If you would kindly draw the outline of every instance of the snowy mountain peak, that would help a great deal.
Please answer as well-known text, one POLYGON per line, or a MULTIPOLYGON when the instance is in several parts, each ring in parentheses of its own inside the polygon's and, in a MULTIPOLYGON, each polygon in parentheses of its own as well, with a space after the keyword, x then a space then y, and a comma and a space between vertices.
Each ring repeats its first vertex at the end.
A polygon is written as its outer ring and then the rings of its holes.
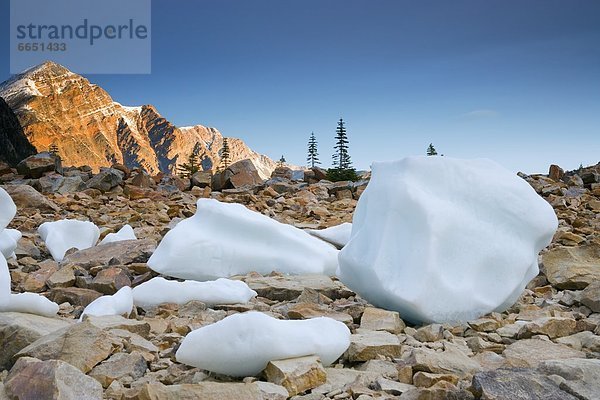
MULTIPOLYGON (((64 165, 90 165, 94 170, 116 163, 121 163, 133 168, 141 167, 153 174, 160 172, 175 172, 179 164, 186 162, 192 152, 207 160, 203 165, 216 166, 221 162, 218 152, 222 145, 222 136, 217 129, 196 125, 184 129, 178 128, 160 114, 153 105, 133 106, 124 106, 114 101, 105 90, 61 65, 48 61, 27 70, 0 84, 0 97, 4 98, 19 120, 27 137, 38 151, 46 151, 52 143, 58 145, 64 165)), ((263 178, 267 178, 275 167, 275 161, 250 149, 240 139, 233 139, 230 143, 232 161, 250 158, 263 178)))

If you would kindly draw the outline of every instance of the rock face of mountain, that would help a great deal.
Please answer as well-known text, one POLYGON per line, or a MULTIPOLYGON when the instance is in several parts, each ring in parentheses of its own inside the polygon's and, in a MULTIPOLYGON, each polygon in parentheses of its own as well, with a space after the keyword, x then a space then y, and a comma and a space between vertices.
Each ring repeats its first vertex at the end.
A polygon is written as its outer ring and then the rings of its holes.
POLYGON ((20 124, 18 119, 4 99, 0 98, 0 160, 14 166, 23 159, 35 153, 35 149, 28 141, 20 124))
MULTIPOLYGON (((178 128, 166 119, 151 105, 136 107, 127 107, 115 102, 105 90, 62 66, 51 62, 46 62, 10 79, 0 85, 0 94, 15 113, 29 142, 39 151, 47 150, 52 144, 56 145, 65 165, 90 165, 94 170, 116 163, 122 163, 129 167, 141 167, 152 174, 174 172, 178 165, 187 161, 192 152, 196 153, 207 170, 219 164, 223 137, 218 130, 200 125, 183 128, 178 128)), ((231 161, 250 158, 263 178, 268 178, 275 165, 274 161, 251 150, 242 140, 233 138, 229 140, 231 161)))

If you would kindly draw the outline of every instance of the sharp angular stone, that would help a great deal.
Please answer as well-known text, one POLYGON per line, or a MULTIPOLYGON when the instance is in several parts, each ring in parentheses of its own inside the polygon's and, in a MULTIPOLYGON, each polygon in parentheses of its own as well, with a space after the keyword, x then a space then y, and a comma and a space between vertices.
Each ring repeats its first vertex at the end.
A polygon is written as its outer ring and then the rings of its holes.
POLYGON ((76 280, 74 268, 71 266, 66 266, 61 268, 52 274, 46 281, 46 285, 50 288, 61 288, 70 287, 74 285, 76 280))
POLYGON ((558 386, 563 390, 582 400, 594 400, 599 398, 600 394, 600 360, 596 359, 567 359, 563 360, 553 360, 542 362, 537 369, 542 373, 548 375, 557 375, 565 379, 558 386))
POLYGON ((288 398, 288 392, 283 388, 277 390, 271 385, 265 385, 265 382, 241 383, 201 382, 197 384, 165 385, 158 383, 146 384, 139 393, 135 397, 129 398, 132 400, 193 400, 197 399, 208 400, 234 400, 238 399, 251 400, 284 400, 288 398))
POLYGON ((131 353, 117 353, 93 368, 88 375, 98 381, 106 389, 114 380, 118 380, 124 377, 128 377, 134 380, 143 376, 146 371, 147 366, 146 361, 142 355, 137 352, 131 353))
POLYGON ((257 277, 249 276, 244 279, 250 288, 256 291, 259 296, 280 301, 290 301, 295 299, 302 293, 305 288, 312 289, 332 299, 345 298, 354 294, 341 283, 323 275, 307 275, 285 276, 280 276, 257 277))
POLYGON ((544 375, 531 369, 501 369, 493 371, 488 371, 479 373, 474 376, 472 384, 473 392, 482 399, 497 400, 509 399, 514 400, 576 400, 577 398, 562 390, 557 386, 555 382, 544 375))
POLYGON ((114 267, 111 267, 100 270, 90 284, 90 288, 106 295, 110 295, 114 294, 123 287, 127 286, 131 286, 131 280, 122 268, 114 267))
POLYGON ((547 252, 543 256, 543 263, 548 281, 557 288, 562 289, 583 289, 593 282, 600 280, 600 243, 592 243, 587 245, 576 247, 557 247, 547 252))
POLYGON ((390 311, 372 307, 366 307, 360 320, 360 326, 362 329, 378 331, 387 331, 391 333, 397 334, 402 332, 406 325, 401 319, 399 313, 394 311, 390 311))
POLYGON ((400 395, 414 388, 413 385, 397 382, 389 379, 383 378, 377 378, 375 386, 376 389, 392 395, 400 395))
POLYGON ((102 168, 99 173, 86 182, 86 188, 98 189, 102 192, 106 192, 110 190, 121 183, 122 183, 124 176, 123 172, 116 169, 110 168, 102 168))
POLYGON ((581 350, 586 347, 592 351, 600 351, 600 337, 589 331, 584 331, 575 334, 557 339, 555 343, 566 345, 576 350, 581 350))
POLYGON ((46 172, 55 172, 63 173, 61 159, 55 155, 49 152, 42 152, 26 158, 17 164, 17 170, 19 174, 23 175, 27 178, 39 178, 46 172))
POLYGON ((318 357, 314 356, 309 356, 305 357, 272 361, 268 363, 264 373, 268 381, 286 388, 290 396, 293 396, 319 386, 326 382, 326 373, 318 357))
POLYGON ((32 314, 8 312, 0 312, 0 342, 2 345, 2 350, 0 353, 0 369, 8 369, 12 364, 12 357, 19 351, 40 338, 53 332, 71 325, 71 321, 54 318, 50 318, 32 314))
POLYGON ((414 335, 415 339, 421 342, 434 342, 443 339, 443 329, 442 325, 438 324, 432 324, 424 326, 418 329, 414 335))
POLYGON ((540 334, 545 335, 552 339, 571 335, 577 331, 577 321, 571 318, 551 317, 546 317, 544 318, 537 319, 523 326, 518 333, 518 338, 530 338, 534 335, 540 334))
POLYGON ((473 375, 482 369, 477 361, 469 357, 453 346, 449 346, 443 351, 439 352, 426 348, 413 348, 405 360, 406 364, 411 365, 414 371, 421 371, 440 374, 453 374, 458 376, 462 379, 473 375))
POLYGON ((28 400, 102 400, 102 386, 92 378, 88 377, 79 370, 68 363, 58 360, 41 361, 34 358, 20 358, 11 370, 4 383, 6 391, 10 399, 28 400))
POLYGON ((150 325, 148 322, 125 318, 119 315, 112 315, 108 316, 86 316, 86 321, 98 328, 104 330, 108 330, 119 329, 128 331, 139 335, 145 338, 148 338, 150 333, 150 325))
POLYGON ((156 248, 156 243, 150 239, 133 240, 121 241, 100 245, 87 249, 78 251, 66 256, 62 263, 64 265, 73 264, 85 268, 89 268, 97 266, 118 265, 126 265, 134 263, 143 263, 147 261, 156 248))
POLYGON ((553 343, 549 341, 537 339, 520 340, 510 345, 504 350, 503 355, 506 359, 507 363, 512 367, 533 368, 543 361, 555 359, 580 358, 585 358, 585 353, 572 349, 564 345, 553 343))
POLYGON ((62 288, 58 287, 51 290, 49 295, 50 299, 59 304, 65 302, 67 302, 74 306, 80 306, 85 307, 93 301, 102 295, 102 294, 94 290, 74 287, 62 288))
POLYGON ((61 210, 55 203, 47 199, 47 198, 30 186, 21 184, 17 184, 15 185, 7 185, 3 187, 10 195, 19 210, 26 209, 36 209, 42 212, 57 212, 61 210))
POLYGON ((76 367, 85 373, 89 372, 93 367, 108 357, 121 345, 121 341, 111 334, 96 327, 90 323, 85 321, 53 332, 40 338, 15 354, 14 358, 27 357, 33 357, 42 360, 62 360, 76 367))
POLYGON ((589 285, 585 288, 581 294, 581 303, 588 307, 594 312, 600 312, 600 281, 594 281, 589 285))
POLYGON ((401 347, 400 341, 397 336, 385 331, 372 331, 359 329, 356 333, 351 335, 350 340, 350 346, 347 351, 348 359, 353 362, 360 361, 366 361, 376 359, 380 356, 393 357, 391 358, 400 357, 401 347))
POLYGON ((415 386, 420 387, 430 387, 434 385, 440 381, 446 381, 456 385, 459 380, 458 376, 451 374, 436 374, 419 371, 413 377, 413 382, 415 386))

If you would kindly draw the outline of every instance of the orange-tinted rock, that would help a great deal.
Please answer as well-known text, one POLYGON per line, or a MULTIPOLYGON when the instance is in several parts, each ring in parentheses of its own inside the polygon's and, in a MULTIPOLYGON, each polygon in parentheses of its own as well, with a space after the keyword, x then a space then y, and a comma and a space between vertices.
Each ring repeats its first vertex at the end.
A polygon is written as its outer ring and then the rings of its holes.
MULTIPOLYGON (((115 102, 105 90, 62 66, 52 62, 46 62, 0 85, 0 94, 16 115, 25 134, 33 146, 39 151, 47 151, 52 144, 56 145, 64 165, 90 165, 96 173, 99 168, 119 164, 127 168, 142 168, 153 175, 161 172, 175 172, 178 164, 186 163, 192 151, 197 154, 204 170, 216 168, 221 162, 219 152, 222 147, 223 137, 217 129, 198 125, 190 127, 178 128, 166 119, 151 105, 136 107, 127 107, 115 102)), ((230 138, 229 143, 231 160, 251 159, 258 169, 261 176, 267 178, 276 165, 271 159, 252 150, 240 139, 230 138)))

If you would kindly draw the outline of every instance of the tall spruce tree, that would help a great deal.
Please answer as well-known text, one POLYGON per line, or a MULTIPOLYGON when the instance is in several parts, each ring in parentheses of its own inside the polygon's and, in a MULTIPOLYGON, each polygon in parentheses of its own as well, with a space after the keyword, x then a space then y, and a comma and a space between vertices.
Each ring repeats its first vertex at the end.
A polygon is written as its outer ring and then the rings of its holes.
POLYGON ((54 141, 49 147, 49 153, 50 153, 59 159, 61 159, 61 157, 59 153, 59 149, 57 144, 54 141))
POLYGON ((338 125, 336 129, 336 145, 334 146, 335 152, 332 157, 333 163, 334 168, 341 170, 346 170, 352 168, 351 160, 348 151, 348 143, 349 143, 345 126, 343 119, 339 118, 338 125))
POLYGON ((283 154, 277 164, 278 167, 284 167, 286 163, 286 159, 285 158, 283 154))
POLYGON ((231 161, 230 158, 230 150, 228 142, 228 138, 223 138, 223 143, 221 151, 221 161, 219 169, 222 170, 226 170, 229 165, 231 161))
POLYGON ((188 178, 192 177, 195 173, 200 171, 200 165, 198 161, 198 155, 192 152, 189 157, 187 163, 180 164, 177 168, 179 175, 183 178, 188 178))
POLYGON ((314 132, 312 132, 308 143, 308 150, 307 165, 313 168, 318 164, 322 164, 321 163, 318 157, 319 156, 318 151, 318 145, 314 132))
POLYGON ((328 170, 328 179, 332 181, 340 181, 349 180, 354 181, 358 180, 358 176, 352 165, 350 156, 348 152, 348 143, 349 143, 345 126, 343 119, 340 118, 336 131, 336 145, 334 146, 335 152, 332 157, 334 167, 328 170))
POLYGON ((433 156, 438 155, 438 154, 435 148, 431 142, 427 149, 427 156, 433 156))

